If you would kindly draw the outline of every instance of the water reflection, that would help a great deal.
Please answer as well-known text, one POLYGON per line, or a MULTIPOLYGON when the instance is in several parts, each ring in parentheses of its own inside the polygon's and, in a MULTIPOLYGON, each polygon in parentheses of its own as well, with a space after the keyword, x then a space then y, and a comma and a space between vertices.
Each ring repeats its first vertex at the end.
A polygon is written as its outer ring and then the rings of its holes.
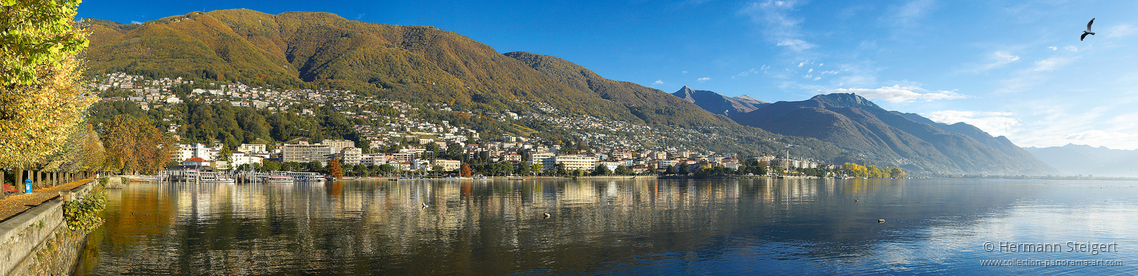
POLYGON ((752 180, 657 180, 585 181, 555 180, 374 182, 345 181, 295 185, 141 184, 111 191, 105 226, 91 235, 79 275, 179 274, 271 275, 276 274, 502 274, 535 271, 539 272, 687 274, 692 273, 975 273, 981 269, 975 259, 1006 257, 977 251, 984 239, 1017 239, 1028 242, 1028 235, 1047 234, 1056 239, 1092 238, 1080 229, 1089 224, 1094 232, 1130 242, 1134 232, 1124 227, 1138 221, 1132 211, 1138 202, 1133 183, 1112 184, 1112 193, 1059 183, 935 180, 752 180), (1053 225, 1039 216, 1072 217, 1064 212, 1088 211, 1111 219, 1107 222, 1069 218, 1065 225, 1053 225), (1038 224, 1051 225, 1039 234, 1038 224), (1096 204, 1104 198, 1113 205, 1096 204))

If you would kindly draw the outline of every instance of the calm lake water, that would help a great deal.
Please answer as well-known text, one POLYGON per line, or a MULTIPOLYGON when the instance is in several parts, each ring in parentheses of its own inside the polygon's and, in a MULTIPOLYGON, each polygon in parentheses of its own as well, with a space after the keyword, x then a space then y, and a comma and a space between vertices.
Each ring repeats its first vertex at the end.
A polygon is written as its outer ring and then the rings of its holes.
POLYGON ((946 180, 752 180, 649 180, 585 181, 557 180, 370 182, 346 181, 314 185, 136 184, 110 192, 105 225, 90 235, 77 275, 370 275, 485 274, 495 275, 590 274, 1043 274, 1138 274, 1138 181, 946 180), (1074 243, 1108 244, 1096 255, 1074 243), (1014 266, 984 266, 986 259, 1014 266), (1023 244, 1039 245, 1045 252, 1036 252, 1023 244))

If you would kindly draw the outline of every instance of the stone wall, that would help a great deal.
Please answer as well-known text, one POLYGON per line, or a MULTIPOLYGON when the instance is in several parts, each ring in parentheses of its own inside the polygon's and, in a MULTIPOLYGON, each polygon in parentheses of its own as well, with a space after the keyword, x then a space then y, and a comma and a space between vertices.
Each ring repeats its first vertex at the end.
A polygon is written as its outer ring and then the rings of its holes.
POLYGON ((63 201, 57 198, 44 203, 4 222, 0 223, 0 275, 20 275, 12 272, 25 271, 28 264, 28 257, 40 247, 48 237, 52 236, 60 226, 64 224, 63 215, 63 201))
POLYGON ((96 182, 90 182, 66 192, 61 192, 59 196, 0 223, 0 275, 11 276, 34 275, 62 275, 71 273, 88 231, 76 231, 68 229, 64 219, 64 202, 71 200, 80 200, 91 191, 96 182))

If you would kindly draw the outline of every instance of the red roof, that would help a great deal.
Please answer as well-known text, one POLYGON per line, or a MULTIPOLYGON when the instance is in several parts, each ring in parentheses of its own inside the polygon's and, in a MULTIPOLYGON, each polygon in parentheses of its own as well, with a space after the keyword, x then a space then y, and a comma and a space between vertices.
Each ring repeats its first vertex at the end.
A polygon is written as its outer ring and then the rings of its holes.
POLYGON ((183 162, 207 162, 207 161, 199 157, 194 157, 189 159, 188 159, 183 162))

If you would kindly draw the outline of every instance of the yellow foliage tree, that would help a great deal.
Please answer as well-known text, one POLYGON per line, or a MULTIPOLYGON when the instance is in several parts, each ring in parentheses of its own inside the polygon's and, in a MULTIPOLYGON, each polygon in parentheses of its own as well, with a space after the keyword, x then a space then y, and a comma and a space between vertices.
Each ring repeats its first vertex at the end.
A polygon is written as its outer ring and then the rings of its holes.
POLYGON ((155 127, 145 120, 129 115, 117 115, 107 128, 103 136, 103 143, 106 148, 108 165, 110 168, 127 172, 141 172, 145 174, 153 174, 171 161, 173 157, 171 151, 177 148, 176 142, 159 128, 155 127))
POLYGON ((78 125, 84 120, 85 110, 98 99, 82 89, 82 73, 83 67, 77 53, 87 45, 86 35, 73 26, 74 11, 80 1, 74 0, 0 0, 3 10, 0 14, 0 167, 11 168, 29 168, 61 150, 78 125))

